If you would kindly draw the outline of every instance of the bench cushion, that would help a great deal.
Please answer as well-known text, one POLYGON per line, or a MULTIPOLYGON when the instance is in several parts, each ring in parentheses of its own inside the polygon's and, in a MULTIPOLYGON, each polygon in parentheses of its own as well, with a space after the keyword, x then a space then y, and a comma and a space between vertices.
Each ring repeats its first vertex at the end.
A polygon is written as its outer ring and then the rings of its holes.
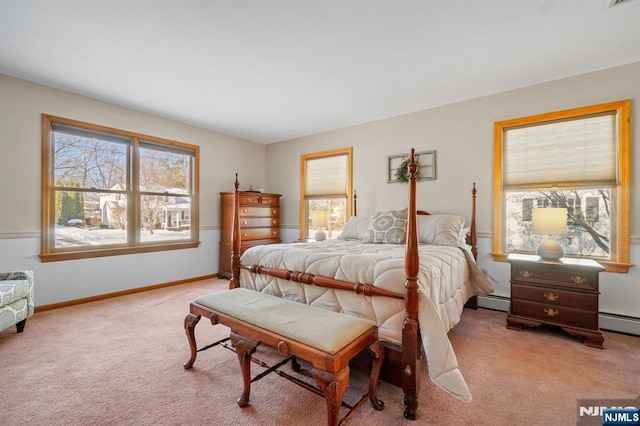
POLYGON ((212 293, 197 299, 195 303, 269 331, 332 355, 339 351, 364 333, 375 324, 366 320, 314 307, 300 303, 243 288, 237 288, 228 291, 212 293))

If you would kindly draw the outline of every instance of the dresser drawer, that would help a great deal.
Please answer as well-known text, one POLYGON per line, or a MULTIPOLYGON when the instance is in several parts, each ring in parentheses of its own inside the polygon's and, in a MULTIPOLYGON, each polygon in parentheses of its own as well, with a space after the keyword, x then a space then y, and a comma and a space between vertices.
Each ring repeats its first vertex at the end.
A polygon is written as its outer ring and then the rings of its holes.
POLYGON ((511 281, 525 281, 528 283, 551 283, 556 286, 563 286, 571 288, 591 289, 593 290, 597 289, 596 279, 593 273, 578 271, 570 271, 558 269, 554 269, 546 268, 537 264, 533 264, 529 265, 512 265, 512 270, 511 281))
POLYGON ((598 329, 598 314, 597 312, 543 303, 532 302, 519 299, 512 299, 511 304, 510 315, 523 316, 540 320, 541 322, 585 328, 590 329, 598 329))
POLYGON ((240 195, 240 206, 249 206, 257 204, 264 205, 277 205, 279 201, 277 197, 262 196, 262 195, 257 194, 255 195, 240 195))
POLYGON ((279 217, 279 208, 275 207, 276 208, 271 208, 260 206, 253 207, 241 206, 239 214, 240 218, 247 217, 279 217))
POLYGON ((558 306, 576 307, 580 309, 598 311, 598 299, 597 294, 592 294, 577 292, 566 291, 553 288, 548 288, 517 284, 512 284, 511 289, 511 297, 517 299, 522 299, 535 302, 558 306))
POLYGON ((242 240, 250 240, 275 239, 279 238, 279 230, 276 226, 276 228, 251 228, 241 229, 242 240))
POLYGON ((279 222, 278 217, 245 217, 240 219, 241 229, 243 230, 250 227, 277 227, 279 222))

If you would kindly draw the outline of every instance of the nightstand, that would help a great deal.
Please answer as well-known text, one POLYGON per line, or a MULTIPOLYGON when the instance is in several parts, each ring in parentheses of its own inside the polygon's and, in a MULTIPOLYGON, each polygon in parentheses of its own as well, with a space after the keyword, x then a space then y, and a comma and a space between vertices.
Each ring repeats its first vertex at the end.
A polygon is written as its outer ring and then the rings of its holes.
POLYGON ((541 261, 538 256, 514 254, 509 254, 508 261, 511 265, 511 300, 509 313, 507 317, 507 328, 521 331, 523 326, 535 327, 544 324, 561 327, 567 333, 584 338, 584 343, 588 346, 602 348, 604 338, 598 327, 598 284, 599 273, 604 269, 600 264, 592 260, 564 258, 557 262, 541 261))

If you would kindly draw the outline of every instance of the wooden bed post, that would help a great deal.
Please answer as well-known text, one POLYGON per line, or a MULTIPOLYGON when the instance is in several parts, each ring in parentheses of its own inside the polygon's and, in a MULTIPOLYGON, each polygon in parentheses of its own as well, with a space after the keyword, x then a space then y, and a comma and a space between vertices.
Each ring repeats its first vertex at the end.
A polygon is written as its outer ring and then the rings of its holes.
POLYGON ((416 175, 418 168, 412 147, 408 168, 409 174, 409 197, 405 267, 406 280, 405 285, 405 315, 402 332, 402 386, 404 393, 404 401, 405 407, 404 418, 415 420, 417 411, 420 380, 419 362, 421 350, 419 346, 418 302, 419 292, 418 283, 419 259, 418 250, 416 198, 416 175))
POLYGON ((232 241, 231 264, 231 277, 229 287, 231 289, 239 287, 240 267, 241 236, 239 215, 240 197, 238 175, 237 172, 234 184, 234 204, 232 224, 232 241))
POLYGON ((474 257, 477 261, 477 241, 476 218, 476 194, 477 192, 475 182, 473 182, 472 193, 472 211, 470 231, 471 237, 470 245, 472 246, 471 250, 474 257))

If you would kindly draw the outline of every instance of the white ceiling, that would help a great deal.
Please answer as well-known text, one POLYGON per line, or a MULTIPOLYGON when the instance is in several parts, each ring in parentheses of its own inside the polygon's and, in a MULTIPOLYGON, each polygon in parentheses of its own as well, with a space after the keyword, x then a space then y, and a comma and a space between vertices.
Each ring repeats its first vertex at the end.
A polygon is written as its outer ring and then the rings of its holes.
POLYGON ((261 143, 269 143, 357 124, 600 69, 640 61, 640 1, 627 1, 609 8, 609 0, 172 0, 0 0, 0 73, 13 76, 261 143))

